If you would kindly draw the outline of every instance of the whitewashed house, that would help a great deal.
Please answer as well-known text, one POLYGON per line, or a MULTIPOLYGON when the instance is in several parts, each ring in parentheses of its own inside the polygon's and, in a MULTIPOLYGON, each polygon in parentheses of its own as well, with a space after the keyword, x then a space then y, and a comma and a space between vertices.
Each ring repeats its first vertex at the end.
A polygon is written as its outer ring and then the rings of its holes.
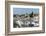
POLYGON ((34 24, 34 26, 39 26, 39 17, 38 16, 34 16, 33 19, 32 24, 34 24))

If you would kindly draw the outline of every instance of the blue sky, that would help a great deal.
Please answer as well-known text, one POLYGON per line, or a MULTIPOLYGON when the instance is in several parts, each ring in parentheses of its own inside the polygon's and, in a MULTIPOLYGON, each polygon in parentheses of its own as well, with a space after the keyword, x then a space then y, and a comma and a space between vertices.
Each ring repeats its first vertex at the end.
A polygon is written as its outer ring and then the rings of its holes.
POLYGON ((39 12, 39 8, 13 8, 13 14, 21 14, 19 15, 27 13, 29 14, 33 12, 34 13, 38 14, 39 12))

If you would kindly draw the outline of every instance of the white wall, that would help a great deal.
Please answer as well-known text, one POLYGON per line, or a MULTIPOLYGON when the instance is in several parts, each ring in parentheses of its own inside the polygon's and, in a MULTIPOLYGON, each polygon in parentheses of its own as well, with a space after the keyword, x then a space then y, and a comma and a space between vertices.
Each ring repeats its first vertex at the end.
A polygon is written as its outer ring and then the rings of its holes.
MULTIPOLYGON (((5 2, 4 2, 5 0, 0 0, 0 36, 5 36, 5 2)), ((42 33, 42 34, 27 34, 27 35, 16 35, 16 36, 46 36, 46 33, 42 33)), ((40 2, 41 3, 41 2, 44 3, 45 0, 27 0, 28 2, 40 2)), ((24 0, 21 0, 21 1, 24 1, 24 0)), ((46 15, 46 12, 45 12, 46 15)), ((46 16, 45 17, 46 18, 46 16)), ((25 1, 26 1, 26 0, 25 1)), ((45 19, 46 20, 46 19, 45 19)), ((45 27, 46 27, 46 26, 45 27)))
POLYGON ((4 20, 5 15, 4 14, 5 12, 4 7, 5 9, 4 5, 4 3, 5 5, 4 0, 0 0, 0 36, 4 36, 5 30, 5 21, 4 23, 5 18, 4 20))

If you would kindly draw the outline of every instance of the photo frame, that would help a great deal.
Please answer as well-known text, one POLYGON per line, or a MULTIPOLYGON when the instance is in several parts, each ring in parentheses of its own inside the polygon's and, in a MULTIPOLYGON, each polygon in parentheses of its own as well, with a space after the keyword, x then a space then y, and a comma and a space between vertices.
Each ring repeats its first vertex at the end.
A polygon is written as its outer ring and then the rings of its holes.
POLYGON ((44 33, 45 31, 45 4, 43 3, 38 3, 30 2, 26 2, 14 1, 6 1, 5 4, 5 26, 6 28, 5 29, 6 35, 13 35, 26 34, 31 34, 44 33), (37 21, 36 22, 36 20, 37 20, 37 21), (21 23, 21 24, 20 25, 20 23, 21 23))

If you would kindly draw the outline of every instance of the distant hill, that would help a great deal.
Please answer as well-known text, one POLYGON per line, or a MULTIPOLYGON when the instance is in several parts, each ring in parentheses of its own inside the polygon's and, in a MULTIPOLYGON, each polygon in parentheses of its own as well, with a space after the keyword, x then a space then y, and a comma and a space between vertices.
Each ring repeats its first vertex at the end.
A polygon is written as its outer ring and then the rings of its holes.
POLYGON ((33 17, 33 15, 36 16, 38 16, 38 14, 31 12, 33 13, 27 14, 29 13, 18 15, 20 14, 14 14, 13 17, 20 16, 20 17, 23 16, 27 15, 28 16, 33 17))

